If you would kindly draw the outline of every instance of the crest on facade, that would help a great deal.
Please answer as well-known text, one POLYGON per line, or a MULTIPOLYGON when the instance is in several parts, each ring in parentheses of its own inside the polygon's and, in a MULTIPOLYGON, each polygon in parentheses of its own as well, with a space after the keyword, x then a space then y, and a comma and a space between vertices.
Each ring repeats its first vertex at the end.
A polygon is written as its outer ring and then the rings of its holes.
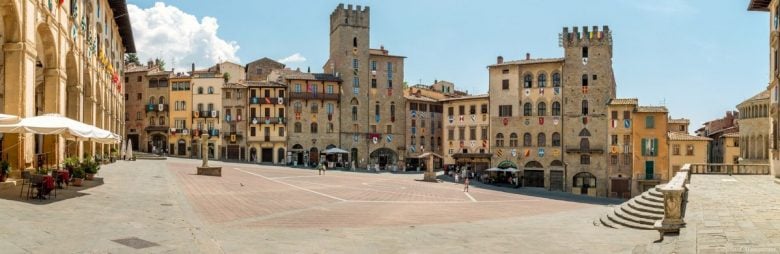
POLYGON ((524 88, 524 93, 526 97, 529 96, 530 96, 531 92, 531 90, 527 88, 525 90, 524 88))
POLYGON ((545 152, 544 148, 539 148, 538 151, 538 156, 540 157, 544 157, 545 152))
POLYGON ((517 156, 517 152, 515 148, 511 149, 511 155, 512 157, 516 157, 517 156))
POLYGON ((560 87, 555 87, 553 88, 554 92, 554 95, 559 95, 560 93, 560 87))
POLYGON ((559 123, 559 119, 558 117, 554 117, 553 119, 553 123, 554 125, 558 125, 559 123))
POLYGON ((476 115, 473 115, 472 113, 471 118, 472 122, 476 122, 476 115))
POLYGON ((378 137, 374 136, 372 139, 372 142, 375 144, 379 143, 378 142, 378 137))
POLYGON ((472 140, 471 142, 470 140, 470 145, 472 148, 476 146, 476 141, 472 140))
POLYGON ((411 112, 411 116, 412 118, 416 118, 417 115, 416 110, 412 110, 411 112))
POLYGON ((530 120, 529 119, 525 119, 524 122, 524 123, 526 126, 530 125, 530 120))
POLYGON ((625 119, 624 122, 624 127, 626 128, 630 128, 631 124, 630 120, 629 119, 625 119))
POLYGON ((450 115, 448 119, 448 120, 451 125, 454 121, 454 116, 450 115))
POLYGON ((392 134, 387 134, 386 137, 387 142, 390 143, 392 142, 392 138, 393 140, 392 134))

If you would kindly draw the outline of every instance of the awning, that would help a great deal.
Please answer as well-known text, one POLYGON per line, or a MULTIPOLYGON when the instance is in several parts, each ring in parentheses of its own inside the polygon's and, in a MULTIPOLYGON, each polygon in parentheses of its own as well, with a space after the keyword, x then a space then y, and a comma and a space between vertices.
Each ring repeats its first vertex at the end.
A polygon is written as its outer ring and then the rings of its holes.
POLYGON ((0 114, 0 124, 15 124, 19 122, 20 120, 20 118, 19 117, 14 115, 0 114))
POLYGON ((45 114, 45 115, 26 118, 22 119, 16 123, 10 124, 5 124, 0 121, 0 132, 7 133, 30 133, 48 135, 61 135, 67 139, 84 139, 91 140, 102 143, 107 143, 112 144, 120 141, 119 136, 109 131, 68 118, 58 114, 45 114))
POLYGON ((422 154, 416 157, 419 158, 425 158, 431 156, 432 156, 442 159, 440 158, 444 158, 440 155, 432 152, 427 152, 422 154))
POLYGON ((326 149, 328 150, 323 151, 323 153, 328 154, 349 154, 349 152, 345 150, 339 148, 333 147, 335 148, 326 149))
POLYGON ((514 173, 520 171, 514 168, 504 168, 506 169, 498 168, 490 168, 484 171, 495 172, 507 172, 514 173))

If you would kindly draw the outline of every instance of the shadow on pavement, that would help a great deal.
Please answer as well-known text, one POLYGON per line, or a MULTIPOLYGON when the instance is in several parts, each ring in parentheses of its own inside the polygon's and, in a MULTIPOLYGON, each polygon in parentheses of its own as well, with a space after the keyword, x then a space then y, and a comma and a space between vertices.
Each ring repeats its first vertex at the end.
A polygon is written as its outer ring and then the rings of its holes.
MULTIPOLYGON (((516 188, 506 185, 496 185, 483 183, 473 180, 470 183, 471 188, 477 188, 503 192, 508 193, 519 194, 536 197, 563 201, 599 205, 616 205, 621 204, 628 200, 602 197, 595 197, 582 195, 578 195, 566 192, 556 191, 549 191, 543 188, 526 187, 516 188)), ((440 182, 451 183, 455 183, 453 177, 442 175, 437 176, 437 178, 440 182)))
MULTIPOLYGON (((84 180, 82 186, 78 187, 73 185, 67 186, 62 185, 62 189, 56 188, 56 198, 55 195, 55 190, 52 190, 51 195, 44 199, 43 200, 32 197, 28 199, 27 196, 29 185, 22 185, 20 180, 16 186, 0 189, 0 199, 36 205, 45 205, 83 196, 90 195, 81 191, 97 187, 104 184, 103 178, 99 177, 95 177, 94 180, 84 180)), ((33 189, 31 193, 36 192, 33 189)))

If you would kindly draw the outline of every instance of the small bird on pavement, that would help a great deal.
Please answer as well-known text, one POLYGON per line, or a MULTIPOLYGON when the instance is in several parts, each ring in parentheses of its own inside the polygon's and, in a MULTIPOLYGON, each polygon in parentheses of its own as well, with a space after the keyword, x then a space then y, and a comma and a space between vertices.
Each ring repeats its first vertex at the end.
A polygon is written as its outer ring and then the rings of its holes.
POLYGON ((239 184, 241 185, 239 186, 244 187, 244 184, 242 183, 239 184))

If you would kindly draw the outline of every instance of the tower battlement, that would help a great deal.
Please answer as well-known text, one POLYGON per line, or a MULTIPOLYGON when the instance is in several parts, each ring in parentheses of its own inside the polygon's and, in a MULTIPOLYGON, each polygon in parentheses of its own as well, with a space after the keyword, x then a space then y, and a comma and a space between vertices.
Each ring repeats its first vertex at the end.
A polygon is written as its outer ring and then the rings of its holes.
POLYGON ((575 47, 593 45, 605 45, 612 46, 612 36, 611 31, 608 26, 604 25, 600 32, 598 26, 592 26, 591 30, 588 26, 579 27, 572 27, 571 31, 568 27, 564 27, 561 34, 559 34, 559 46, 564 48, 569 47, 575 47))
POLYGON ((350 26, 363 27, 368 28, 370 24, 370 8, 367 6, 363 7, 359 5, 354 6, 350 4, 345 7, 343 3, 338 5, 336 9, 332 13, 330 17, 331 24, 330 31, 331 33, 340 26, 350 26))

